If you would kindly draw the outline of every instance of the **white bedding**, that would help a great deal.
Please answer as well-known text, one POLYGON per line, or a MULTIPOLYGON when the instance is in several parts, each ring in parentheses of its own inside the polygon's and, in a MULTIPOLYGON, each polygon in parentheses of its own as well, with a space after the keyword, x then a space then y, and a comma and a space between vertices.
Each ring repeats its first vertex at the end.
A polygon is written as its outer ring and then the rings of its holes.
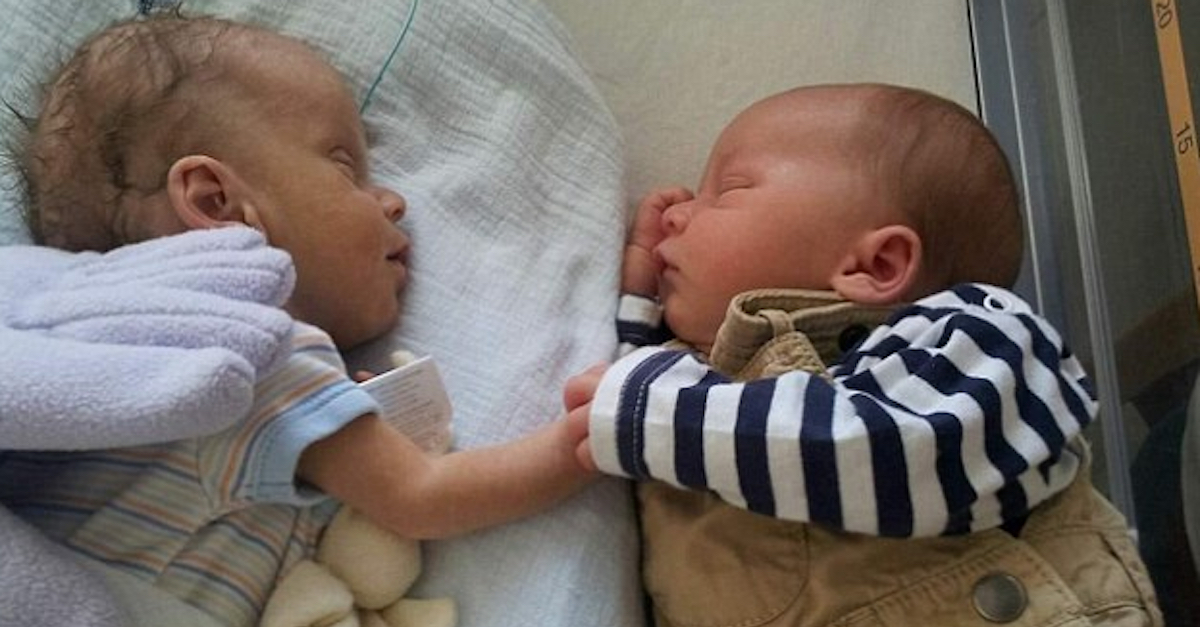
MULTIPOLYGON (((405 224, 414 237, 413 278, 402 321, 393 336, 350 357, 358 366, 379 367, 394 346, 436 358, 454 403, 457 446, 470 447, 510 438, 560 416, 560 387, 567 376, 610 356, 615 344, 612 321, 623 221, 622 163, 615 124, 595 89, 564 44, 564 31, 541 5, 529 0, 424 0, 322 2, 315 0, 270 1, 191 0, 187 9, 262 22, 306 39, 327 50, 361 95, 380 77, 364 116, 375 135, 375 177, 405 194, 411 206, 405 224), (398 41, 400 45, 387 70, 378 75, 398 41)), ((641 624, 636 537, 627 485, 608 479, 557 509, 526 521, 448 541, 426 543, 425 572, 413 596, 451 596, 458 601, 462 627, 552 625, 579 627, 641 624)), ((82 35, 110 21, 134 14, 135 1, 68 0, 36 4, 23 0, 3 0, 5 20, 0 26, 0 96, 20 108, 28 78, 41 75, 50 59, 62 58, 82 35)), ((21 239, 12 210, 15 195, 4 193, 0 238, 21 239)), ((11 178, 0 189, 11 190, 11 178)))

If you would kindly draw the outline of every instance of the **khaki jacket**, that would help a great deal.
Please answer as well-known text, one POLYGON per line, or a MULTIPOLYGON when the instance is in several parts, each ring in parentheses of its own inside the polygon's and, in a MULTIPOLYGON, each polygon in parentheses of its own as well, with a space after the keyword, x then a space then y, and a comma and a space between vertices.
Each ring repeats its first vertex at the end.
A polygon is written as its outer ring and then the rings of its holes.
MULTIPOLYGON (((997 528, 964 536, 908 539, 892 539, 845 533, 815 525, 779 520, 732 507, 708 493, 682 490, 658 482, 642 483, 638 490, 645 546, 643 573, 658 627, 977 626, 1157 626, 1163 624, 1152 586, 1121 515, 1091 487, 1087 463, 1069 488, 1033 510, 1017 537, 997 528)), ((839 358, 849 327, 877 326, 890 312, 860 307, 825 293, 761 290, 736 299, 711 351, 713 366, 742 381, 796 369, 824 373, 826 364, 839 358)), ((1075 443, 1086 461, 1086 443, 1075 443)))

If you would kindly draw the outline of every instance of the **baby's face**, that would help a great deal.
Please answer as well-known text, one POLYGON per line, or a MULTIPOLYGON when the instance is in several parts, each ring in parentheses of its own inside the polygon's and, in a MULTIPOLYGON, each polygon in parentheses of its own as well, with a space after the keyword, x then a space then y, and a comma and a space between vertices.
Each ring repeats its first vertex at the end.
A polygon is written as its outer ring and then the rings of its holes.
POLYGON ((394 224, 406 211, 402 196, 370 182, 365 136, 356 104, 336 71, 314 55, 290 55, 284 65, 262 77, 264 87, 274 94, 260 109, 264 114, 237 167, 255 193, 268 241, 292 254, 297 272, 297 285, 287 308, 295 317, 325 329, 340 347, 348 348, 383 334, 395 324, 399 311, 399 295, 407 280, 408 236, 394 224))
POLYGON ((742 113, 723 132, 714 146, 694 200, 667 208, 663 216, 664 239, 656 250, 665 265, 658 284, 667 322, 677 336, 705 350, 710 348, 732 297, 747 290, 769 288, 831 289, 831 279, 845 260, 855 239, 871 225, 868 219, 873 193, 864 169, 847 156, 839 128, 851 121, 837 107, 805 106, 779 99, 763 101, 742 113))

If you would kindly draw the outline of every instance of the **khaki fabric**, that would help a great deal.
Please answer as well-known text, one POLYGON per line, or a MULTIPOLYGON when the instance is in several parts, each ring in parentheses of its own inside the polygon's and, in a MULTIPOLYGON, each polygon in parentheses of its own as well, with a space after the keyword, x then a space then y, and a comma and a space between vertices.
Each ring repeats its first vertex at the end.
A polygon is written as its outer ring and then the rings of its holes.
MULTIPOLYGON (((662 483, 643 483, 638 490, 645 546, 643 572, 658 627, 963 626, 1005 624, 1027 626, 1156 626, 1162 623, 1148 575, 1128 534, 1124 519, 1090 486, 1086 464, 1069 488, 1034 510, 1016 538, 999 528, 965 536, 912 539, 895 539, 843 533, 818 526, 778 520, 729 506, 710 494, 677 489, 662 483)), ((859 308, 826 292, 751 291, 734 301, 711 354, 714 366, 743 380, 798 368, 818 373, 866 334, 853 327, 875 327, 888 315, 889 310, 859 308)), ((1088 459, 1085 443, 1079 442, 1082 459, 1088 459)))
POLYGON ((827 363, 836 362, 850 347, 850 340, 860 340, 895 311, 892 307, 866 307, 843 300, 832 292, 801 290, 757 290, 740 294, 732 300, 711 352, 710 361, 715 368, 739 380, 762 378, 793 370, 802 370, 824 375, 827 363))

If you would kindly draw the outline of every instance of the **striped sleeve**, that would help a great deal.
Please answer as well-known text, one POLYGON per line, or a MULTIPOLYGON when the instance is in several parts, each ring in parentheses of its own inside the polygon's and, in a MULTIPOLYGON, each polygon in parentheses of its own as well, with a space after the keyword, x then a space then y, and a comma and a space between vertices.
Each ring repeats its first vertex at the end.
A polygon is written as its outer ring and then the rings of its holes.
POLYGON ((625 355, 639 347, 665 342, 672 336, 663 324, 661 307, 656 300, 632 294, 623 294, 619 301, 616 324, 618 340, 618 355, 625 355))
POLYGON ((683 487, 711 490, 732 505, 784 519, 815 522, 854 532, 897 537, 959 534, 993 527, 1023 517, 1031 508, 1068 485, 1080 463, 1070 444, 1094 417, 1097 407, 1082 367, 1064 346, 1057 333, 1013 294, 995 288, 967 285, 918 302, 879 328, 830 372, 832 380, 798 371, 752 382, 732 382, 689 353, 654 347, 643 348, 618 361, 603 378, 592 405, 591 440, 596 461, 605 472, 637 478, 655 478, 683 487))
POLYGON ((360 416, 378 412, 378 406, 371 396, 347 377, 341 357, 327 335, 315 327, 298 323, 293 334, 293 351, 283 366, 257 383, 255 403, 251 416, 235 427, 203 441, 199 448, 201 475, 211 499, 220 504, 271 503, 310 505, 325 498, 314 488, 297 480, 296 471, 300 456, 308 445, 330 435, 360 416))

